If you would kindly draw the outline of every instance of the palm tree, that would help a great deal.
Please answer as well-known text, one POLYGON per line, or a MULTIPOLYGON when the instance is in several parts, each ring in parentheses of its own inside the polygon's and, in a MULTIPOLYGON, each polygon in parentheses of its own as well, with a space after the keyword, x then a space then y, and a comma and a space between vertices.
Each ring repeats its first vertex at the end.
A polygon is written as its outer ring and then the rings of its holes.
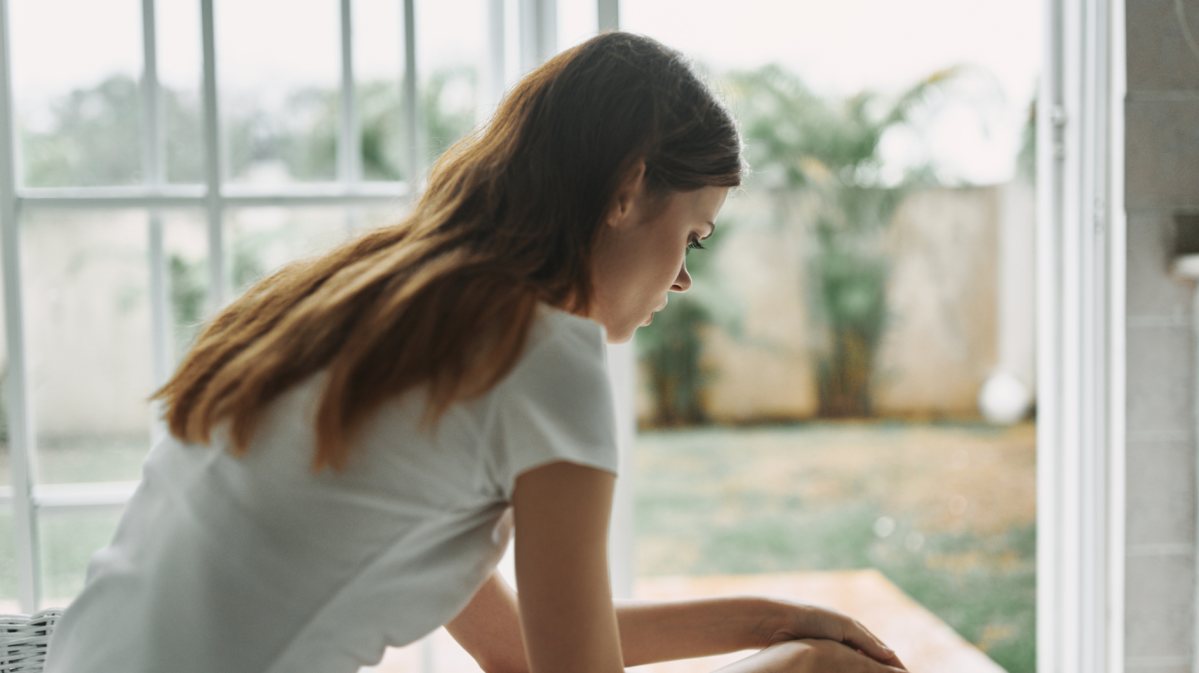
POLYGON ((901 198, 915 187, 935 182, 930 166, 907 169, 887 180, 879 145, 887 131, 911 123, 915 113, 962 72, 956 68, 937 72, 919 82, 891 102, 867 91, 841 101, 816 96, 794 75, 773 64, 754 71, 730 74, 728 81, 742 124, 749 160, 755 171, 755 180, 772 194, 779 224, 801 228, 808 252, 807 279, 809 301, 819 332, 816 349, 819 414, 824 417, 866 416, 871 412, 870 392, 879 340, 887 319, 886 284, 891 266, 882 237, 901 198))

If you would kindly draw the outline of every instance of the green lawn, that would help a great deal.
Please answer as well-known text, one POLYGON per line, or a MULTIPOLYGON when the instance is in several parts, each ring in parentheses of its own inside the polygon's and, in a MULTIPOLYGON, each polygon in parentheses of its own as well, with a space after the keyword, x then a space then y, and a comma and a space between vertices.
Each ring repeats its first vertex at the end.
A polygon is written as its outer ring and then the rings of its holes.
POLYGON ((1035 455, 1032 426, 1004 429, 964 424, 847 423, 799 425, 750 429, 719 428, 641 433, 637 447, 638 572, 643 575, 682 574, 731 574, 874 567, 1012 673, 1035 671, 1035 455))

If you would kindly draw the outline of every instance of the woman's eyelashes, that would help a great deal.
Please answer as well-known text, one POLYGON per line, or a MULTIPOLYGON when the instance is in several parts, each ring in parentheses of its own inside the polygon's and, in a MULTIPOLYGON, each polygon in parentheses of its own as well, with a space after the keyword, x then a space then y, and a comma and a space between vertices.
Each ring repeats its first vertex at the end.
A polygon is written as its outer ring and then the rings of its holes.
POLYGON ((706 246, 703 246, 698 238, 692 237, 689 241, 686 250, 688 254, 691 250, 704 250, 706 246))

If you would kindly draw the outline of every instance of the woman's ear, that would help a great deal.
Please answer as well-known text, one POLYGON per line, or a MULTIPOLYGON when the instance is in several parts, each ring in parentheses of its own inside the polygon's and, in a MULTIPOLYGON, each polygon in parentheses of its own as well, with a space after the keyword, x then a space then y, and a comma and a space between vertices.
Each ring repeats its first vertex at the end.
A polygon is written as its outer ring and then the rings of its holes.
POLYGON ((630 171, 628 175, 621 183, 615 195, 607 220, 608 226, 622 227, 632 221, 636 206, 642 196, 646 166, 645 161, 638 161, 630 171))

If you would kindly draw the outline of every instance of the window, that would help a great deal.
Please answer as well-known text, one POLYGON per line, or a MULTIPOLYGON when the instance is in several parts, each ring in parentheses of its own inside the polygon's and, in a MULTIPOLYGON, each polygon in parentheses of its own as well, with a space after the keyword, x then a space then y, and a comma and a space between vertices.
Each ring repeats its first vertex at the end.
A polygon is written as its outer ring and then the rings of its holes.
POLYGON ((0 0, 0 218, 8 363, 5 369, 9 487, 0 494, 13 511, 15 586, 0 586, 26 612, 69 601, 82 585, 87 557, 106 541, 135 486, 147 448, 164 430, 147 398, 167 378, 205 317, 261 276, 296 257, 324 249, 361 227, 397 217, 418 189, 416 181, 431 160, 479 121, 517 75, 554 51, 555 3, 544 0, 329 0, 298 4, 281 0, 117 0, 100 4, 79 0, 0 0), (272 48, 262 48, 269 29, 272 48))

